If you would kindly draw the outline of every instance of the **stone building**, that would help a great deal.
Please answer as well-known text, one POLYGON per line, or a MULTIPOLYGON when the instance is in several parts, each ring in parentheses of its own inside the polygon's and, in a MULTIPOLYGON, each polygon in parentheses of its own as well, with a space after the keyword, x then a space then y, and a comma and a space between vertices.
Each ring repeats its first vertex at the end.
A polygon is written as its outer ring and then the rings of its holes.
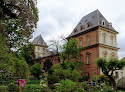
POLYGON ((41 35, 40 35, 36 37, 32 42, 35 46, 34 50, 36 58, 37 58, 41 57, 46 56, 48 51, 47 50, 48 46, 47 45, 43 39, 41 35))
MULTIPOLYGON (((103 15, 98 11, 100 10, 96 10, 83 17, 71 33, 67 38, 68 39, 72 38, 70 37, 76 38, 76 39, 78 42, 78 44, 85 48, 85 49, 81 51, 81 56, 83 61, 87 64, 84 68, 84 73, 85 75, 89 75, 91 78, 95 76, 96 75, 101 75, 102 73, 100 69, 99 69, 95 63, 95 59, 97 59, 99 57, 104 57, 108 59, 108 58, 113 57, 118 57, 118 49, 120 48, 117 48, 117 36, 118 32, 112 27, 112 23, 107 21, 103 15)), ((117 71, 116 74, 118 78, 121 78, 121 73, 117 71)))

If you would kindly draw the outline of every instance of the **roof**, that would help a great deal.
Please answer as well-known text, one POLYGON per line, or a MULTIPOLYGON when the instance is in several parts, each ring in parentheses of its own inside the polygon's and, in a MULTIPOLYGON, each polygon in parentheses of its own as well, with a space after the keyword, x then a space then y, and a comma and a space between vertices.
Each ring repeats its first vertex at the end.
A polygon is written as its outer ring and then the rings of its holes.
POLYGON ((110 29, 110 30, 115 32, 118 33, 112 26, 112 24, 108 22, 105 18, 100 12, 98 9, 94 11, 83 17, 77 25, 72 32, 67 38, 71 37, 75 35, 83 32, 98 26, 101 26, 105 28, 110 29), (83 29, 81 31, 81 25, 83 29), (88 27, 88 22, 89 24, 90 27, 88 27), (104 25, 103 23, 104 20, 104 25))
POLYGON ((44 40, 43 39, 41 35, 37 36, 32 42, 35 46, 36 45, 48 47, 44 40))

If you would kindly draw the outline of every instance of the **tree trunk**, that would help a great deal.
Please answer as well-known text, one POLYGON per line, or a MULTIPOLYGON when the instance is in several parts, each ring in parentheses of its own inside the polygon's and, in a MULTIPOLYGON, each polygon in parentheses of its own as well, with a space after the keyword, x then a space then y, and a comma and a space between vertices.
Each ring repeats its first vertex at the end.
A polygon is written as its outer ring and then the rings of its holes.
POLYGON ((114 78, 110 75, 111 76, 108 76, 110 80, 111 85, 113 85, 114 90, 117 91, 117 88, 116 83, 114 78))

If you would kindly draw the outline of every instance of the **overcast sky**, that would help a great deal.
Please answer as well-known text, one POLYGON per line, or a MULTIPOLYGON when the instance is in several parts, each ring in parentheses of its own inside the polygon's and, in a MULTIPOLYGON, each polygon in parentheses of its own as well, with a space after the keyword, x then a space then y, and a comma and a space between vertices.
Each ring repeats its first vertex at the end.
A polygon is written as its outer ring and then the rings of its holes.
POLYGON ((117 35, 118 48, 120 48, 119 52, 118 53, 120 59, 124 57, 125 57, 125 0, 38 0, 39 18, 38 27, 35 31, 33 35, 33 38, 41 34, 41 35, 46 42, 48 42, 48 40, 51 40, 54 36, 55 38, 62 34, 66 36, 68 36, 72 31, 78 23, 82 18, 84 16, 92 12, 97 9, 98 9, 109 22, 112 22, 113 26, 115 29, 115 30, 119 32, 118 37, 117 35))

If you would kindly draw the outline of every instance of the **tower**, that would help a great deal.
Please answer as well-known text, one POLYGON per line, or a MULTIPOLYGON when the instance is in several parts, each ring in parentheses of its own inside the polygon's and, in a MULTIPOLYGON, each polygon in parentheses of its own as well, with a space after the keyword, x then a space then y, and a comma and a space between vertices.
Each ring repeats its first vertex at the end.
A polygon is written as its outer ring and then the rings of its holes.
POLYGON ((83 17, 77 25, 72 32, 67 38, 68 39, 70 39, 72 37, 76 38, 77 42, 78 40, 78 45, 79 45, 85 48, 82 50, 81 51, 81 57, 85 64, 87 64, 88 65, 84 66, 83 73, 85 75, 89 75, 91 78, 95 76, 96 75, 101 75, 102 73, 100 69, 99 69, 95 63, 95 59, 97 59, 99 57, 103 57, 107 58, 112 57, 118 57, 118 49, 120 48, 117 48, 117 36, 118 32, 112 27, 112 23, 109 23, 105 18, 99 11, 100 10, 96 10, 83 17))
POLYGON ((37 36, 32 42, 35 46, 34 51, 37 59, 38 58, 44 56, 48 55, 47 54, 47 50, 48 46, 47 45, 43 39, 41 35, 37 36))

